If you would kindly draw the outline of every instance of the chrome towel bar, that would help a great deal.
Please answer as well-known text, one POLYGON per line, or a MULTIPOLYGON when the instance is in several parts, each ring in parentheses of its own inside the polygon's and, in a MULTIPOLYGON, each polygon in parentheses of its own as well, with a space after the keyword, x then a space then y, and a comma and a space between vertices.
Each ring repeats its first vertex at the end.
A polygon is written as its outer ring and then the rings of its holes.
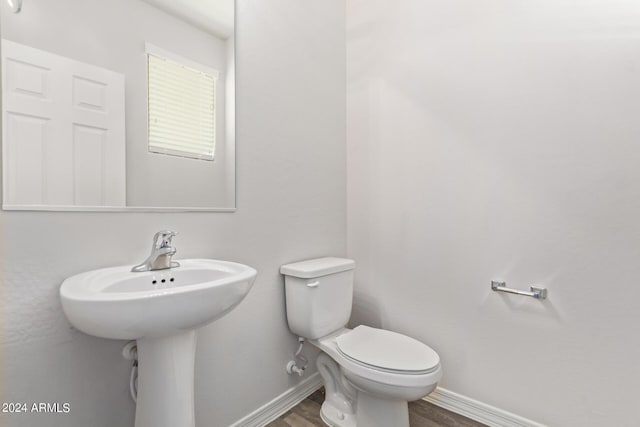
POLYGON ((491 289, 494 291, 503 292, 536 298, 537 299, 547 299, 548 292, 546 288, 544 288, 533 286, 530 287, 530 291, 523 291, 510 288, 506 287, 506 282, 492 281, 491 284, 491 289))

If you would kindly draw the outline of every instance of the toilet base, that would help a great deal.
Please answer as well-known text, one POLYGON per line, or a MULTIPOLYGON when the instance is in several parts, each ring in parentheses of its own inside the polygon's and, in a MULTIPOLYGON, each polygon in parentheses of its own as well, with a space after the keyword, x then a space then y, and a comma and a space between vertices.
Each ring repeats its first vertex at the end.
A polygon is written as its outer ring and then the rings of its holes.
POLYGON ((327 425, 331 427, 409 427, 409 423, 408 406, 406 401, 390 401, 359 393, 358 396, 358 409, 355 415, 346 413, 339 410, 329 402, 325 401, 322 406, 320 413, 322 421, 327 425))
POLYGON ((379 427, 409 427, 409 417, 407 401, 388 400, 369 395, 360 391, 357 399, 356 426, 379 427))
POLYGON ((325 401, 321 408, 320 415, 323 422, 327 425, 331 427, 356 427, 356 422, 353 414, 345 413, 339 410, 329 402, 325 401))
POLYGON ((318 370, 321 375, 325 389, 325 400, 322 405, 321 410, 321 419, 328 425, 332 427, 356 427, 353 402, 357 393, 352 387, 348 386, 336 362, 325 353, 318 354, 317 363, 318 370))
MULTIPOLYGON (((353 384, 345 377, 339 365, 325 353, 321 353, 317 359, 317 366, 325 387, 325 400, 322 405, 320 414, 324 423, 331 427, 409 427, 408 405, 406 400, 387 399, 378 394, 369 393, 363 388, 353 384)), ((376 386, 371 386, 371 390, 376 390, 376 386)))

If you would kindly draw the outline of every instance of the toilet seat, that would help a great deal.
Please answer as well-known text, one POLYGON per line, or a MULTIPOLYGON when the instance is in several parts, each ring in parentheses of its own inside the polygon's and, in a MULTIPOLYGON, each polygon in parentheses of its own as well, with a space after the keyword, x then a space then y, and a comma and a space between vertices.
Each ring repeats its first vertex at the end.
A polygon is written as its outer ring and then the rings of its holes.
POLYGON ((411 371, 391 370, 378 367, 358 361, 352 357, 345 354, 338 347, 338 339, 342 336, 349 334, 354 331, 345 328, 317 340, 310 340, 311 343, 327 354, 336 361, 345 372, 349 372, 358 376, 369 379, 378 383, 391 386, 404 387, 422 387, 429 384, 434 384, 438 382, 442 374, 442 370, 438 359, 438 363, 429 372, 411 371))
POLYGON ((439 369, 439 357, 437 353, 426 345, 419 341, 404 335, 390 331, 363 326, 359 326, 349 332, 342 334, 336 338, 337 348, 340 354, 354 362, 373 369, 396 374, 415 375, 427 374, 439 369))

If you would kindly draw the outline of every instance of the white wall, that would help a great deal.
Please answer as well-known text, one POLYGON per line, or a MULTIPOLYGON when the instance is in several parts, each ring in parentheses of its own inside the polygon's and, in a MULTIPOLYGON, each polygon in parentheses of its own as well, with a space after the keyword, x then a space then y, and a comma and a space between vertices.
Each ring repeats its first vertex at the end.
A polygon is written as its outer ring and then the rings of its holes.
POLYGON ((93 338, 70 329, 59 304, 58 287, 65 277, 90 269, 138 262, 146 257, 152 233, 167 226, 182 233, 175 240, 179 258, 209 257, 242 262, 257 268, 259 275, 250 295, 231 314, 200 331, 196 371, 196 415, 198 427, 224 427, 279 395, 300 379, 288 377, 283 368, 296 347, 295 338, 288 331, 285 318, 283 281, 277 270, 282 263, 330 254, 346 255, 345 136, 345 5, 343 0, 277 1, 238 0, 237 67, 238 212, 231 214, 70 213, 4 212, 0 216, 2 228, 3 349, 4 393, 2 401, 71 402, 70 415, 16 415, 0 417, 0 424, 10 427, 132 427, 134 406, 128 395, 129 364, 119 356, 123 343, 93 338))
POLYGON ((233 189, 234 182, 233 155, 233 140, 227 144, 225 109, 228 46, 225 41, 140 0, 60 0, 53 2, 49 0, 28 0, 20 14, 12 14, 6 5, 1 5, 2 37, 17 42, 124 74, 126 82, 127 206, 146 206, 233 207, 235 203, 233 189), (221 71, 217 86, 216 135, 216 160, 212 162, 157 154, 148 152, 147 82, 146 42, 195 62, 221 71), (195 182, 208 185, 189 185, 195 182))
POLYGON ((548 0, 529 2, 509 0, 351 0, 347 1, 348 254, 357 260, 355 323, 367 322, 412 335, 433 346, 443 358, 443 387, 554 427, 637 426, 640 422, 637 387, 640 382, 640 345, 637 338, 640 291, 640 60, 640 4, 633 0, 548 0), (491 293, 490 280, 501 278, 521 290, 536 282, 549 288, 548 301, 491 293))

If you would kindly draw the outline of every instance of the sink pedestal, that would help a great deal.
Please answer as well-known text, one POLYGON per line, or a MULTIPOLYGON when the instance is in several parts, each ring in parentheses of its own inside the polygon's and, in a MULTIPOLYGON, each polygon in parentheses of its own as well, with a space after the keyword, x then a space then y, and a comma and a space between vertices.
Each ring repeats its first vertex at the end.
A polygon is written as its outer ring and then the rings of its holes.
POLYGON ((166 337, 150 337, 137 340, 138 362, 138 389, 135 422, 135 427, 194 427, 194 374, 196 339, 196 331, 190 331, 166 337))

